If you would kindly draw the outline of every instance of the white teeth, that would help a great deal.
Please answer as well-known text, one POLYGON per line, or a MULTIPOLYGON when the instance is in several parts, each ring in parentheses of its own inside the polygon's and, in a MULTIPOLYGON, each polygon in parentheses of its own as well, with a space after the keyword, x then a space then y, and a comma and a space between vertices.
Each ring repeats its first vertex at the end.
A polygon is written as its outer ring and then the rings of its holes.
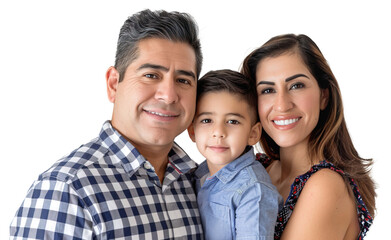
POLYGON ((298 121, 299 119, 300 118, 296 118, 294 119, 278 120, 274 120, 274 123, 277 125, 283 126, 292 124, 293 123, 298 121))
POLYGON ((148 111, 146 112, 148 112, 155 115, 166 117, 172 117, 172 115, 168 115, 156 112, 148 111))

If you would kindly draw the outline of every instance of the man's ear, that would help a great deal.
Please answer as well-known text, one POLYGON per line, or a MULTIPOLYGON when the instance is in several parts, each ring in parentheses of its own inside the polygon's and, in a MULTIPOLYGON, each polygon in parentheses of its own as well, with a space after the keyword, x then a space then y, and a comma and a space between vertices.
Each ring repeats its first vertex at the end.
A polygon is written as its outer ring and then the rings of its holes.
POLYGON ((195 139, 194 126, 192 122, 189 127, 187 129, 189 136, 194 143, 195 141, 195 139))
POLYGON ((117 70, 112 66, 107 70, 106 75, 107 92, 109 101, 113 103, 115 102, 115 98, 118 84, 119 82, 119 74, 117 70))
POLYGON ((320 105, 320 109, 323 110, 327 107, 329 99, 329 89, 327 88, 325 89, 321 89, 321 96, 320 105))
POLYGON ((261 136, 262 130, 262 126, 260 122, 257 122, 252 128, 250 133, 248 141, 248 145, 255 145, 259 140, 261 136))

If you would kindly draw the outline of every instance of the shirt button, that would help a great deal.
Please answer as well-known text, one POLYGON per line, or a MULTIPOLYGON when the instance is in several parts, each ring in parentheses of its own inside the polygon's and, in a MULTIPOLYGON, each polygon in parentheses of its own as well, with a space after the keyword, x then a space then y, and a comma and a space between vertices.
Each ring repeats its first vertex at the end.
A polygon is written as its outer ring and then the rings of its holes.
POLYGON ((152 166, 151 165, 149 162, 145 162, 144 164, 144 168, 148 170, 150 170, 152 166))

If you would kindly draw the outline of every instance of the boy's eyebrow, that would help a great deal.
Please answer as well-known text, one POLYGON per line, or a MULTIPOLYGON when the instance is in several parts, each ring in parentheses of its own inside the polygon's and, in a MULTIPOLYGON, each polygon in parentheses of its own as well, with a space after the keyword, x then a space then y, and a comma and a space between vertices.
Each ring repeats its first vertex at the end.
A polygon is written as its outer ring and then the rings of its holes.
MULTIPOLYGON (((285 82, 288 82, 295 79, 299 77, 304 77, 309 79, 309 77, 307 75, 299 73, 300 74, 296 74, 289 77, 285 79, 285 82)), ((258 86, 262 84, 273 85, 275 85, 275 83, 270 81, 259 81, 261 82, 257 83, 257 87, 258 86)))
MULTIPOLYGON (((225 116, 235 116, 241 118, 245 119, 243 118, 246 118, 242 115, 238 113, 232 112, 234 113, 226 113, 225 116)), ((208 116, 209 115, 213 115, 213 112, 202 112, 200 113, 194 117, 198 117, 206 115, 208 116)))
POLYGON ((205 115, 211 115, 214 113, 210 112, 202 112, 198 114, 194 117, 199 117, 205 115))
POLYGON ((235 116, 240 118, 244 118, 242 119, 246 118, 242 115, 238 113, 227 113, 226 116, 235 116))
MULTIPOLYGON (((168 68, 160 65, 148 63, 144 63, 146 64, 142 64, 139 68, 138 66, 137 71, 140 70, 148 68, 150 68, 165 71, 163 72, 168 72, 169 70, 168 68)), ((196 77, 194 72, 185 70, 176 70, 176 73, 181 75, 185 75, 193 78, 194 82, 196 79, 196 77)))

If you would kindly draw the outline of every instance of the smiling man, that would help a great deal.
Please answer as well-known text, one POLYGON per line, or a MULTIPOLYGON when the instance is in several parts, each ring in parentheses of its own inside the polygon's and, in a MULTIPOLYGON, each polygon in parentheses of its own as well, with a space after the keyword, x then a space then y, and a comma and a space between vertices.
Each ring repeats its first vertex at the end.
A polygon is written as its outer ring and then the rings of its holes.
POLYGON ((202 63, 202 56, 196 23, 188 14, 173 12, 144 10, 127 19, 121 29, 118 42, 115 66, 108 69, 106 76, 108 99, 114 104, 112 119, 104 124, 97 138, 75 150, 68 156, 60 160, 34 182, 11 225, 11 236, 18 238, 43 239, 203 239, 201 222, 193 188, 193 170, 197 166, 174 141, 175 137, 185 130, 191 122, 195 112, 196 86, 202 63))

